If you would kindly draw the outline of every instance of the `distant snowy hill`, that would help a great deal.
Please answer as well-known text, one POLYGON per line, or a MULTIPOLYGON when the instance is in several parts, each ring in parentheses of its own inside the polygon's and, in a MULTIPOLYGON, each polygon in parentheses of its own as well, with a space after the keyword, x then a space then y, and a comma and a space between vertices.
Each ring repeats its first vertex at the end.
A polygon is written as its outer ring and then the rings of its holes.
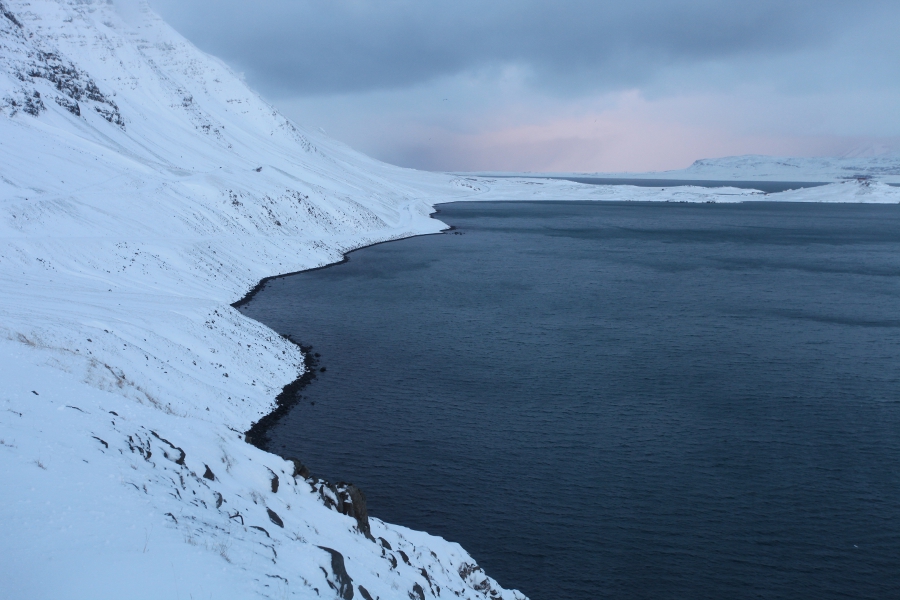
MULTIPOLYGON (((350 249, 375 242, 440 230, 444 225, 429 217, 434 203, 457 199, 549 199, 725 201, 762 199, 759 193, 737 190, 611 188, 550 181, 497 180, 417 172, 380 163, 289 121, 254 93, 221 62, 198 51, 138 1, 0 0, 0 345, 0 470, 4 477, 0 507, 0 599, 193 598, 522 598, 522 594, 500 588, 458 544, 367 517, 356 488, 309 479, 302 467, 246 444, 242 433, 272 409, 277 393, 305 370, 299 348, 230 307, 263 277, 333 263, 350 249)), ((784 198, 807 201, 899 201, 894 188, 851 184, 784 198)))
MULTIPOLYGON (((900 183, 900 151, 883 147, 881 152, 870 152, 862 151, 842 157, 804 157, 796 158, 749 155, 697 160, 688 168, 679 170, 633 173, 629 172, 613 173, 600 172, 594 173, 529 173, 528 176, 562 176, 608 178, 723 181, 770 181, 793 182, 840 182, 862 178, 887 183, 900 183)), ((482 175, 492 175, 486 172, 482 175)))
POLYGON ((900 152, 881 155, 867 155, 837 158, 821 157, 793 158, 782 158, 753 155, 701 160, 696 161, 687 169, 657 173, 661 177, 684 179, 739 180, 830 182, 861 178, 869 178, 885 182, 900 182, 900 152))

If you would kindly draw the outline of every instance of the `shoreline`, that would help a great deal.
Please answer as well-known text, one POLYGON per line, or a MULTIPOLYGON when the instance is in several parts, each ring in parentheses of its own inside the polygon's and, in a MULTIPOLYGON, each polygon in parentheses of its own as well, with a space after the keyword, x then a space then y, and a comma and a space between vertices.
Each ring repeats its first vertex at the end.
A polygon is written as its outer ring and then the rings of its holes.
MULTIPOLYGON (((271 411, 262 416, 243 433, 244 441, 259 449, 282 457, 288 460, 298 460, 293 458, 283 456, 269 448, 270 439, 268 434, 301 400, 301 391, 316 379, 319 355, 313 352, 313 346, 304 344, 288 335, 277 333, 284 339, 298 347, 302 353, 304 370, 300 376, 285 385, 275 399, 275 404, 271 411)), ((349 262, 352 253, 383 244, 419 237, 445 234, 455 230, 456 226, 448 226, 439 232, 419 234, 380 241, 355 248, 344 253, 341 260, 324 265, 298 271, 265 277, 254 286, 239 300, 230 305, 247 318, 268 327, 243 313, 240 308, 248 304, 271 281, 301 274, 335 267, 349 262)), ((428 216, 436 221, 435 216, 442 211, 436 209, 428 216)))

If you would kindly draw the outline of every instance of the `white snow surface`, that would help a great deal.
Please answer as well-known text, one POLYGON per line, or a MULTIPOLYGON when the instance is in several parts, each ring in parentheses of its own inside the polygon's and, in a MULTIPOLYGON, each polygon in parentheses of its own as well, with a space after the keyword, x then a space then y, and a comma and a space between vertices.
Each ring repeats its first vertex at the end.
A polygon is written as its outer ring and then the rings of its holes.
MULTIPOLYGON (((900 151, 891 150, 880 154, 837 157, 778 157, 759 155, 747 155, 697 160, 688 168, 676 170, 651 172, 541 173, 519 174, 531 177, 551 176, 639 179, 695 180, 712 181, 760 181, 833 183, 859 179, 865 179, 885 183, 900 183, 900 151)), ((513 175, 509 173, 482 172, 482 176, 513 175)))
MULTIPOLYGON (((334 493, 318 481, 293 476, 294 464, 245 443, 243 432, 271 409, 282 387, 303 373, 303 357, 297 347, 229 306, 265 277, 333 263, 350 249, 385 240, 440 231, 444 225, 429 217, 435 203, 463 199, 738 201, 775 198, 744 190, 613 188, 549 181, 480 178, 418 172, 385 165, 292 123, 256 95, 225 64, 198 51, 142 4, 83 0, 1 0, 0 5, 0 421, 0 599, 203 598, 418 598, 441 597, 522 599, 522 593, 500 588, 457 543, 370 518, 373 541, 361 533, 355 519, 334 509, 334 493)), ((795 201, 900 201, 900 189, 854 183, 779 195, 795 201)))
POLYGON ((900 153, 893 151, 873 156, 817 157, 802 157, 798 158, 751 155, 697 160, 687 169, 657 173, 641 174, 638 177, 648 177, 737 181, 837 182, 861 178, 893 183, 900 182, 900 153))

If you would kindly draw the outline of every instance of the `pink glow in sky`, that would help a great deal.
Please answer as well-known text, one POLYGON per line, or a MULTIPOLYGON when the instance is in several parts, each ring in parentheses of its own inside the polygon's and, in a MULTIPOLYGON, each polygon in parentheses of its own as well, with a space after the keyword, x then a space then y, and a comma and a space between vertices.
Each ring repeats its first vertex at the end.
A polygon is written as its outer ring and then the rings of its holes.
POLYGON ((555 0, 452 0, 369 2, 357 0, 269 0, 263 4, 233 0, 149 0, 165 18, 201 48, 224 59, 273 104, 302 125, 323 128, 328 134, 374 157, 400 165, 435 170, 582 171, 641 171, 683 168, 699 158, 744 154, 809 156, 840 155, 866 147, 892 146, 900 136, 900 3, 896 0, 678 0, 555 0))

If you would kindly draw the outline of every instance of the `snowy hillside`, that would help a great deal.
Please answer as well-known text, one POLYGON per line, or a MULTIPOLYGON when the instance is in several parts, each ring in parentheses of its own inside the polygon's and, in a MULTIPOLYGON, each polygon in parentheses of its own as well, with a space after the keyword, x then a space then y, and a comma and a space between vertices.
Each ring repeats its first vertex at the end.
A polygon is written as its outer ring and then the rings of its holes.
MULTIPOLYGON (((428 217, 435 202, 457 199, 563 198, 710 201, 761 198, 744 190, 658 190, 585 186, 564 182, 478 179, 417 172, 382 164, 291 123, 252 92, 222 63, 198 51, 140 3, 79 0, 1 0, 0 5, 0 278, 0 470, 4 477, 0 506, 0 598, 430 598, 522 598, 517 592, 503 590, 456 544, 367 517, 357 489, 308 479, 304 468, 245 443, 243 432, 272 409, 276 395, 305 369, 299 348, 230 307, 263 277, 328 264, 350 249, 383 240, 439 231, 443 224, 428 217)), ((899 201, 893 190, 854 186, 795 200, 899 201)))
POLYGON ((498 587, 457 544, 364 517, 356 490, 309 480, 293 464, 244 443, 242 433, 272 406, 276 394, 304 368, 298 348, 229 307, 262 277, 334 262, 348 249, 380 240, 439 230, 427 199, 473 193, 450 177, 410 172, 380 164, 335 143, 299 129, 258 98, 221 63, 197 51, 140 4, 45 1, 0 4, 0 232, 0 269, 4 284, 0 293, 0 467, 4 476, 0 517, 0 598, 323 598, 521 597, 498 587))

